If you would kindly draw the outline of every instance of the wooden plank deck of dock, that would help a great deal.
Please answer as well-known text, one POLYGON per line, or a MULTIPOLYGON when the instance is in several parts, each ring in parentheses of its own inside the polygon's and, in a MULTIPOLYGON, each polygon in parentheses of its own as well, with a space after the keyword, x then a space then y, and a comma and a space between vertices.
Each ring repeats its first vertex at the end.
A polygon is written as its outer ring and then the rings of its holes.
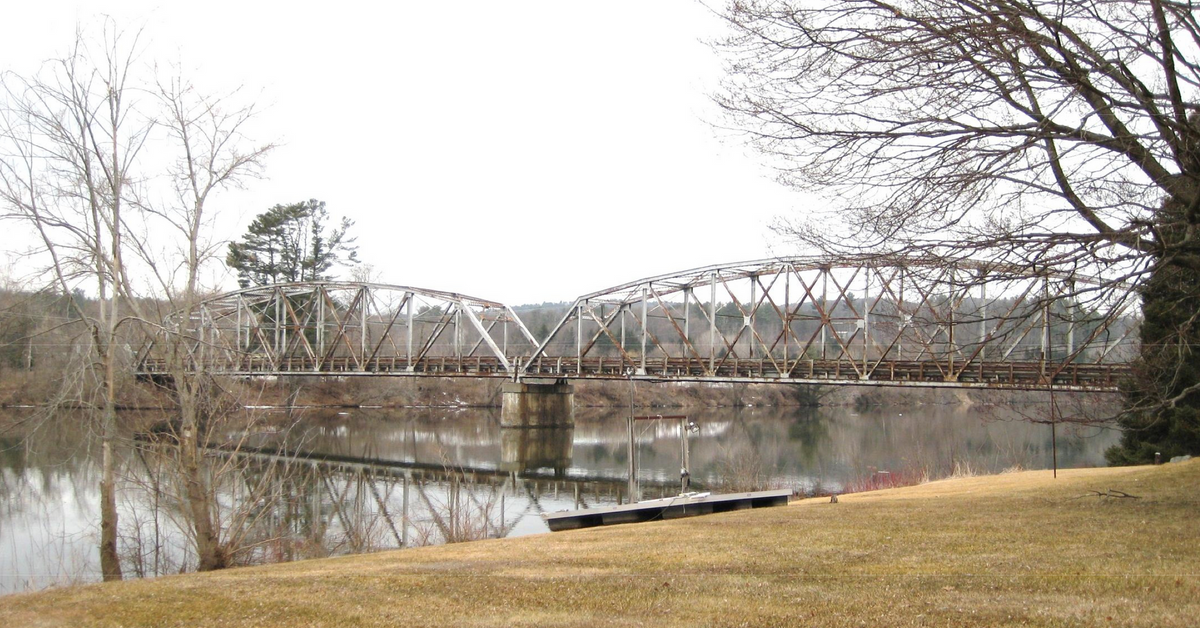
POLYGON ((651 521, 661 519, 672 519, 738 510, 786 505, 792 492, 789 488, 777 490, 715 495, 707 493, 684 494, 679 496, 602 508, 546 513, 543 517, 551 531, 558 531, 608 525, 651 521))

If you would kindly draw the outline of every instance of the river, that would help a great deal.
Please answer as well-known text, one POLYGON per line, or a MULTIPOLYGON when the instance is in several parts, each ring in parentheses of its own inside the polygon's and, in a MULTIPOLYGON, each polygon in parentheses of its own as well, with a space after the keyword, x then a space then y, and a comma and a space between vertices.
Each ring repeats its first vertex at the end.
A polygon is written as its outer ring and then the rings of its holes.
MULTIPOLYGON (((214 451, 210 473, 221 494, 221 519, 241 565, 472 539, 546 532, 541 513, 627 501, 628 430, 624 412, 580 408, 573 429, 544 431, 501 429, 497 409, 255 410, 247 427, 223 435, 256 454, 233 457, 214 451)), ((1103 466, 1103 451, 1118 439, 1113 430, 1059 423, 1052 442, 1051 425, 1026 421, 1021 410, 963 406, 920 406, 856 411, 843 408, 757 408, 692 410, 687 413, 697 428, 688 435, 692 488, 711 491, 788 487, 802 494, 824 494, 948 476, 1050 468, 1056 447, 1059 468, 1103 466)), ((98 456, 94 437, 78 418, 64 415, 0 432, 0 594, 98 580, 98 456)), ((189 570, 194 567, 164 446, 132 441, 122 449, 119 500, 122 562, 128 576, 150 576, 189 570)), ((642 497, 648 498, 679 493, 681 453, 679 420, 638 421, 635 437, 642 497)))

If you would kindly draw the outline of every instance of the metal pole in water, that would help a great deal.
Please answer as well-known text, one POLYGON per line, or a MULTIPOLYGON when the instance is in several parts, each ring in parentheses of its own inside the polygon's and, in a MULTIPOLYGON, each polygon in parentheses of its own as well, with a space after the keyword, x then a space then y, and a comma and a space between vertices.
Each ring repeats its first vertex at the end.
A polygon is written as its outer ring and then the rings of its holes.
POLYGON ((628 481, 628 487, 629 503, 635 503, 640 500, 639 490, 637 478, 636 447, 634 421, 634 393, 635 391, 634 382, 631 375, 629 379, 630 389, 630 403, 628 421, 628 472, 629 476, 628 481))
POLYGON ((690 426, 688 417, 683 417, 680 421, 681 451, 681 493, 685 493, 689 491, 690 487, 690 477, 689 444, 688 435, 690 426))

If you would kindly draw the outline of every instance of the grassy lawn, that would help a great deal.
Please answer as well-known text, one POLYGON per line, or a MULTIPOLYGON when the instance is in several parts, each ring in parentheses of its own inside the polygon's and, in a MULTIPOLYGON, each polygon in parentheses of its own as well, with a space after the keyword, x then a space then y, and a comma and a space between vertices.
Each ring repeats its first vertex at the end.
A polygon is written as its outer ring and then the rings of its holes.
POLYGON ((837 504, 811 499, 786 507, 535 536, 64 589, 0 598, 0 626, 599 626, 1200 626, 1200 460, 1164 466, 1060 471, 1058 480, 1041 471, 943 481, 914 487, 843 496, 837 504), (1135 499, 1095 495, 1110 490, 1139 496, 1135 499))

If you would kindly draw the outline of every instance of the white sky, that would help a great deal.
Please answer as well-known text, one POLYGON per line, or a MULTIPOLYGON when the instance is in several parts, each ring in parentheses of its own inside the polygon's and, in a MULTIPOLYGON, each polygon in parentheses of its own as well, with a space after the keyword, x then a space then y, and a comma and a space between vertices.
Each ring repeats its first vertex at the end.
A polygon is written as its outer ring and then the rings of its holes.
MULTIPOLYGON (((373 265, 382 281, 459 292, 514 304, 562 300, 645 276, 706 265, 792 253, 766 228, 774 217, 803 209, 811 200, 778 184, 741 140, 709 125, 719 117, 709 98, 719 75, 719 61, 702 40, 722 32, 721 22, 694 0, 551 1, 359 2, 43 2, 6 5, 0 27, 0 68, 32 74, 39 62, 68 48, 77 25, 107 13, 125 30, 145 23, 151 59, 182 60, 197 84, 213 93, 241 84, 265 106, 254 136, 283 144, 267 162, 267 178, 219 198, 222 238, 238 239, 251 218, 273 205, 314 198, 326 201, 332 215, 352 218, 361 259, 373 265)), ((2 240, 10 256, 22 246, 2 240)))

